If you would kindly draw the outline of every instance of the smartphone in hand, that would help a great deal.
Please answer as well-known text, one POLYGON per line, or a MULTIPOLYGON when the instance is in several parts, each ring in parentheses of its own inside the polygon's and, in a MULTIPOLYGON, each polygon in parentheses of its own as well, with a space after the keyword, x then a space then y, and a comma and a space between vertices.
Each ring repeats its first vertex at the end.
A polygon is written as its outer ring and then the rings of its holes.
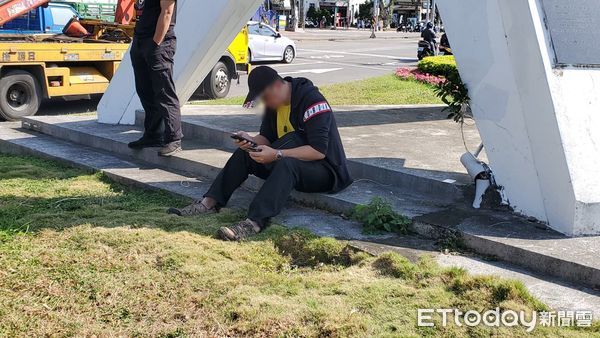
POLYGON ((241 136, 237 134, 233 134, 230 136, 233 140, 234 139, 240 142, 241 142, 245 141, 251 144, 252 148, 254 148, 258 147, 258 144, 255 142, 251 140, 241 136))

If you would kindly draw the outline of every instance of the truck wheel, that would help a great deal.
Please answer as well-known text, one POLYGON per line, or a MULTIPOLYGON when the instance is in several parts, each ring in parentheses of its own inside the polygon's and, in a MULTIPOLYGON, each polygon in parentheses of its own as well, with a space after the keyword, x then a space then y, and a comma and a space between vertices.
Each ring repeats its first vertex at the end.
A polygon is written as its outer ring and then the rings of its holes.
POLYGON ((222 62, 218 62, 206 79, 203 81, 204 87, 204 91, 207 96, 212 99, 225 98, 228 94, 230 89, 232 77, 226 65, 222 62))
POLYGON ((292 46, 287 46, 284 52, 282 61, 287 64, 288 64, 292 63, 295 58, 295 52, 292 46))
POLYGON ((41 90, 37 80, 28 72, 20 70, 8 71, 5 76, 0 79, 0 116, 9 121, 15 121, 27 116, 31 116, 36 114, 39 108, 41 101, 41 90))

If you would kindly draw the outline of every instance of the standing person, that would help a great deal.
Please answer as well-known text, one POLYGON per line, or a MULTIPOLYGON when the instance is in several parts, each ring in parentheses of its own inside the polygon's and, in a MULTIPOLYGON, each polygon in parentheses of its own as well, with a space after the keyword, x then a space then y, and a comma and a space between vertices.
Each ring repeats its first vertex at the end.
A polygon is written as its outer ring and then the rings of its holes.
POLYGON ((167 212, 181 216, 188 216, 214 213, 227 204, 234 191, 240 187, 250 174, 266 180, 249 207, 247 219, 228 227, 221 228, 218 233, 219 238, 226 240, 241 240, 258 233, 268 226, 270 219, 280 213, 292 189, 308 193, 336 193, 349 186, 352 182, 346 163, 346 157, 332 109, 324 97, 309 79, 303 78, 281 78, 275 70, 264 65, 251 71, 248 81, 250 91, 245 101, 245 106, 252 106, 256 100, 261 99, 266 108, 259 135, 253 137, 243 131, 232 135, 238 138, 236 145, 240 148, 235 151, 202 200, 181 209, 172 208, 167 212))
POLYGON ((130 54, 134 71, 136 90, 145 111, 144 132, 142 138, 129 144, 129 148, 138 149, 149 147, 162 147, 159 151, 159 156, 171 156, 181 150, 181 141, 182 137, 180 103, 176 93, 173 77, 173 66, 176 47, 176 38, 174 30, 176 22, 176 0, 137 0, 137 8, 143 12, 136 25, 130 54), (164 132, 161 133, 161 128, 164 124, 164 132))

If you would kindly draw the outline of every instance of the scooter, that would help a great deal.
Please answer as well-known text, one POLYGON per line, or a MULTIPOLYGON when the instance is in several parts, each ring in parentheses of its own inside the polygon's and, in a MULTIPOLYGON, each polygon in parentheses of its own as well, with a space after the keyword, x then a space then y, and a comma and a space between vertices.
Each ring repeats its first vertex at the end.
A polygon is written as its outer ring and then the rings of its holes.
POLYGON ((434 56, 434 52, 431 48, 431 47, 430 43, 424 40, 420 40, 418 44, 418 52, 417 54, 418 60, 422 60, 424 57, 433 56, 434 56))

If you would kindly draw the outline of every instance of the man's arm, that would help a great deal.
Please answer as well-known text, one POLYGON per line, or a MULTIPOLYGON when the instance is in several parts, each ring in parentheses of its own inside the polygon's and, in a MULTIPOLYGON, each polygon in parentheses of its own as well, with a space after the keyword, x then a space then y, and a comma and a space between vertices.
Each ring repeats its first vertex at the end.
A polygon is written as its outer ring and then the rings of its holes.
MULTIPOLYGON (((306 162, 321 160, 325 158, 326 156, 313 148, 312 146, 307 145, 296 148, 282 150, 283 158, 294 158, 303 161, 308 161, 306 162)), ((252 152, 249 154, 252 159, 258 163, 264 164, 269 163, 276 161, 277 153, 278 149, 274 149, 266 145, 261 145, 257 148, 261 150, 260 152, 252 152)))
POLYGON ((162 43, 169 29, 175 9, 176 4, 176 0, 160 0, 161 12, 157 24, 154 37, 153 38, 154 42, 158 45, 162 43))
POLYGON ((316 150, 310 145, 306 145, 297 148, 282 150, 283 157, 289 157, 298 159, 304 161, 315 161, 325 159, 326 155, 316 150))

